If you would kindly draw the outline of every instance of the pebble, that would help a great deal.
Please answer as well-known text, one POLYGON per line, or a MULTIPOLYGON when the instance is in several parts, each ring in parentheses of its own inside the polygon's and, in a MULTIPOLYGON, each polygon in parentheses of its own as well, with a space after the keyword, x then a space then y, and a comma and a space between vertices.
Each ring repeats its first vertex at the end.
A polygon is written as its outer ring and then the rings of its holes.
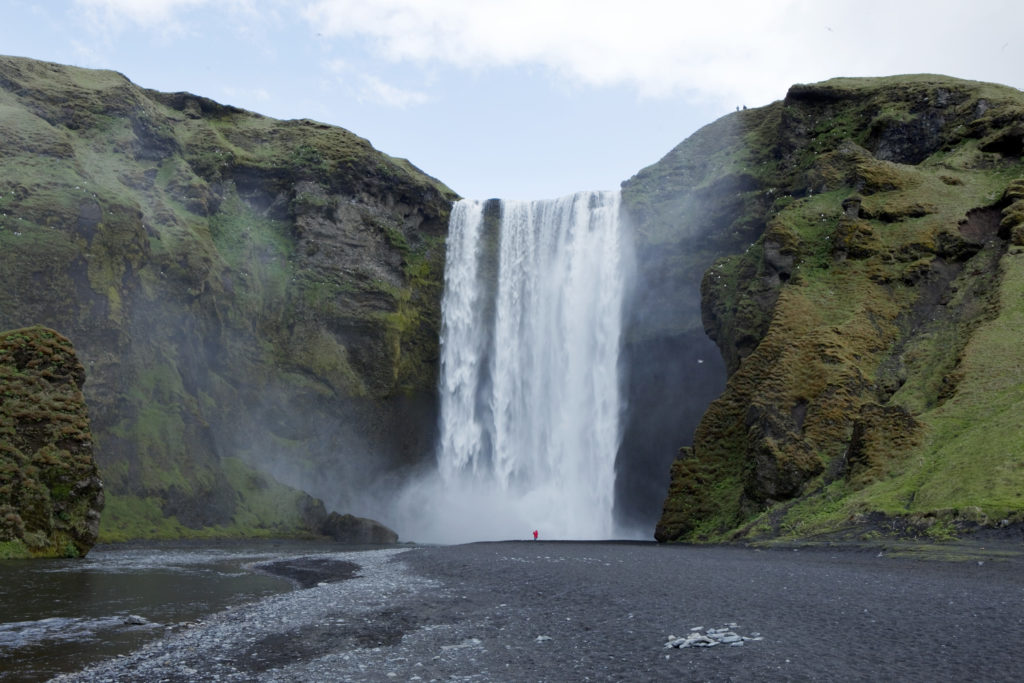
POLYGON ((748 636, 743 636, 732 630, 738 628, 738 624, 730 622, 725 627, 705 629, 701 626, 691 628, 689 635, 684 637, 668 636, 665 648, 713 647, 720 644, 724 644, 734 647, 743 646, 745 642, 764 640, 760 633, 755 632, 748 636))
MULTIPOLYGON (((278 594, 211 615, 195 626, 179 630, 161 640, 153 641, 126 656, 101 662, 81 671, 59 675, 52 680, 68 683, 109 683, 113 681, 167 680, 242 681, 253 680, 252 671, 238 657, 252 648, 256 642, 285 633, 304 633, 330 630, 323 625, 343 614, 348 621, 366 617, 369 627, 387 617, 376 605, 380 595, 400 596, 393 600, 412 599, 428 590, 436 592, 440 587, 429 579, 409 574, 397 563, 391 563, 392 557, 408 551, 398 548, 355 552, 324 553, 320 555, 343 561, 357 562, 361 568, 358 576, 344 581, 278 594), (196 670, 195 675, 184 672, 184 668, 196 670)), ((380 648, 359 648, 323 656, 292 661, 286 656, 259 679, 279 683, 303 683, 310 680, 363 680, 367 669, 375 672, 375 680, 385 679, 385 673, 396 668, 389 649, 379 653, 380 648), (351 662, 342 661, 342 655, 352 656, 351 662)), ((462 642, 464 649, 444 653, 446 657, 474 651, 472 638, 462 642)), ((482 647, 482 642, 476 638, 475 648, 482 647)))

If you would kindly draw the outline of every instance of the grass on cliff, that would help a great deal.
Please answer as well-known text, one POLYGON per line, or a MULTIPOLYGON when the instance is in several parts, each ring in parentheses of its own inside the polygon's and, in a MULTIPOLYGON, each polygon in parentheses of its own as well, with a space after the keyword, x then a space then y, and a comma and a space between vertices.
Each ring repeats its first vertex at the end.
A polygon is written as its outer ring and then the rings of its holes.
POLYGON ((1024 420, 1024 364, 1020 363, 1019 344, 1024 332, 1024 255, 1013 249, 999 261, 999 316, 979 323, 968 335, 954 324, 942 326, 918 339, 914 352, 923 358, 902 388, 893 397, 893 402, 910 408, 924 427, 924 440, 910 452, 894 451, 880 476, 864 487, 850 487, 844 479, 826 484, 819 480, 808 485, 808 496, 769 512, 747 532, 755 536, 767 532, 766 522, 773 518, 777 533, 785 537, 805 538, 862 524, 875 513, 909 521, 908 526, 894 525, 892 532, 943 540, 953 537, 963 523, 996 523, 1001 520, 1024 521, 1024 420), (945 401, 938 394, 951 374, 955 374, 955 392, 945 401))
MULTIPOLYGON (((868 256, 838 262, 834 257, 842 232, 842 199, 857 194, 849 186, 781 205, 767 234, 790 244, 797 255, 791 280, 783 287, 768 336, 730 381, 733 393, 748 381, 757 381, 740 393, 755 404, 763 393, 782 412, 803 401, 808 405, 802 438, 817 446, 823 467, 842 457, 849 434, 848 418, 869 395, 860 398, 858 384, 873 382, 898 336, 909 334, 902 313, 910 309, 918 290, 903 281, 928 262, 914 260, 936 250, 936 236, 963 221, 968 209, 994 204, 1016 169, 989 170, 960 167, 950 183, 949 154, 915 168, 894 168, 893 186, 863 198, 864 213, 872 218, 858 221, 856 238, 868 256), (905 254, 900 260, 880 258, 884 254, 905 254)), ((895 453, 880 479, 864 487, 851 487, 843 480, 826 483, 822 476, 808 483, 802 500, 777 506, 749 524, 745 533, 755 536, 769 532, 798 538, 842 528, 872 512, 898 516, 933 516, 920 528, 933 538, 951 534, 949 515, 992 520, 1021 517, 1024 465, 1022 421, 1024 382, 1019 355, 1024 295, 1024 256, 1011 253, 1001 259, 999 317, 977 326, 976 322, 935 325, 931 333, 915 337, 905 356, 917 365, 893 402, 909 407, 924 424, 926 437, 912 453, 895 453), (953 398, 944 403, 935 397, 951 372, 962 378, 953 398)), ((742 478, 696 469, 690 474, 714 486, 697 494, 706 507, 690 537, 712 540, 741 520, 742 478)), ((736 269, 745 267, 740 256, 719 263, 724 310, 741 311, 750 296, 737 288, 736 269)), ((696 440, 707 451, 702 457, 724 468, 730 449, 746 447, 718 431, 712 440, 696 440)), ((949 304, 973 306, 962 299, 971 294, 965 287, 949 304)), ((761 257, 758 244, 748 258, 761 257)), ((702 428, 715 427, 706 417, 702 428)), ((742 423, 742 409, 733 416, 742 423)))
POLYGON ((102 509, 102 493, 92 452, 92 437, 86 405, 80 389, 85 373, 69 340, 56 332, 40 326, 7 331, 0 335, 0 556, 67 556, 74 557, 88 551, 93 541, 88 517, 102 509))
POLYGON ((1024 337, 1024 255, 1018 250, 1001 258, 1002 279, 999 289, 999 316, 982 324, 972 335, 963 352, 957 371, 961 377, 955 393, 949 400, 919 416, 928 428, 928 439, 921 452, 915 454, 915 467, 901 475, 879 483, 869 492, 852 498, 855 504, 881 510, 889 514, 921 513, 932 510, 978 508, 992 520, 1007 518, 1024 519, 1024 369, 1020 352, 1020 342, 1024 337))
MULTIPOLYGON (((0 90, 0 281, 0 317, 20 326, 26 317, 60 327, 76 339, 91 375, 85 389, 100 418, 95 442, 111 502, 104 533, 126 536, 125 529, 167 537, 187 533, 175 521, 160 522, 150 496, 197 496, 226 481, 224 497, 240 496, 231 528, 247 534, 281 511, 248 486, 216 452, 211 430, 235 428, 235 412, 275 401, 306 400, 327 419, 338 397, 355 398, 384 412, 393 394, 433 390, 438 321, 431 316, 440 292, 444 251, 443 220, 453 192, 406 161, 378 153, 368 141, 342 129, 311 121, 279 121, 186 94, 163 94, 137 88, 121 75, 0 56, 0 75, 9 87, 0 90), (367 231, 369 245, 334 244, 356 267, 310 256, 342 228, 367 231), (359 263, 377 258, 388 263, 382 277, 359 263), (313 234, 301 255, 295 247, 311 224, 313 234)), ((290 456, 307 456, 298 445, 290 456)))
POLYGON ((315 514, 308 519, 303 516, 304 511, 314 512, 318 503, 301 491, 283 485, 236 458, 227 458, 220 463, 230 486, 219 494, 238 498, 230 523, 220 525, 195 528, 184 525, 174 516, 167 516, 163 509, 164 500, 156 496, 140 496, 108 493, 106 506, 100 527, 99 542, 112 543, 141 539, 168 540, 185 538, 204 539, 218 538, 307 537, 315 535, 308 525, 315 514))
POLYGON ((253 298, 247 305, 253 309, 270 309, 283 305, 292 277, 290 262, 295 246, 289 234, 290 226, 287 221, 270 218, 255 211, 239 197, 232 185, 225 189, 225 199, 221 202, 218 212, 209 218, 209 230, 218 254, 239 277, 234 286, 239 296, 253 298))

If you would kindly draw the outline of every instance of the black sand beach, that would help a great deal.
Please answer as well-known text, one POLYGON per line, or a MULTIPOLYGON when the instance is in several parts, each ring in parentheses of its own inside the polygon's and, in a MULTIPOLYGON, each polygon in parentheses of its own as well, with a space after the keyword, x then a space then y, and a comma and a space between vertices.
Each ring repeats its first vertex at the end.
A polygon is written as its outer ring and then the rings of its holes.
POLYGON ((467 681, 714 680, 1014 681, 1024 679, 1024 660, 1018 650, 1024 636, 1024 566, 1018 552, 952 561, 893 558, 884 552, 842 549, 759 550, 729 547, 662 546, 644 543, 507 542, 317 555, 262 569, 295 575, 307 588, 228 610, 126 656, 59 680, 71 681, 200 680, 328 681, 453 680, 467 681), (738 635, 763 637, 737 646, 679 649, 665 647, 667 636, 732 625, 738 635), (349 562, 360 566, 351 579, 349 562))

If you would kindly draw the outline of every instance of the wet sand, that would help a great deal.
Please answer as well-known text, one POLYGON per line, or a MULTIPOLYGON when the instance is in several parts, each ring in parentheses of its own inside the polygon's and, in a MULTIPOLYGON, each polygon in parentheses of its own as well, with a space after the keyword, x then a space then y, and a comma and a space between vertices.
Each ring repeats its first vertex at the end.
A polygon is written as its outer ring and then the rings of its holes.
POLYGON ((732 547, 663 546, 645 543, 561 543, 528 541, 331 554, 289 559, 286 569, 312 586, 223 612, 126 656, 60 680, 90 681, 167 680, 361 681, 424 680, 512 681, 619 680, 889 680, 912 681, 959 680, 1011 681, 1024 679, 1024 661, 1018 653, 1024 632, 1024 566, 1017 552, 953 562, 893 557, 877 550, 793 549, 760 550, 732 547), (668 635, 684 636, 694 627, 718 628, 733 623, 737 633, 764 637, 739 647, 665 648, 668 635), (348 562, 360 566, 350 579, 348 562))

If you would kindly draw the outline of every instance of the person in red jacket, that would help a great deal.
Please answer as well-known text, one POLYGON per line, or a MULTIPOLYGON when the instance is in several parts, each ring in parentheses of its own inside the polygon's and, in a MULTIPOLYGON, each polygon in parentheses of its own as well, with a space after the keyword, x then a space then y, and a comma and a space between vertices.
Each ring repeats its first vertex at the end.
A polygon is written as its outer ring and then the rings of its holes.
POLYGON ((538 540, 538 536, 539 534, 538 530, 534 530, 533 533, 533 537, 535 541, 538 540))

